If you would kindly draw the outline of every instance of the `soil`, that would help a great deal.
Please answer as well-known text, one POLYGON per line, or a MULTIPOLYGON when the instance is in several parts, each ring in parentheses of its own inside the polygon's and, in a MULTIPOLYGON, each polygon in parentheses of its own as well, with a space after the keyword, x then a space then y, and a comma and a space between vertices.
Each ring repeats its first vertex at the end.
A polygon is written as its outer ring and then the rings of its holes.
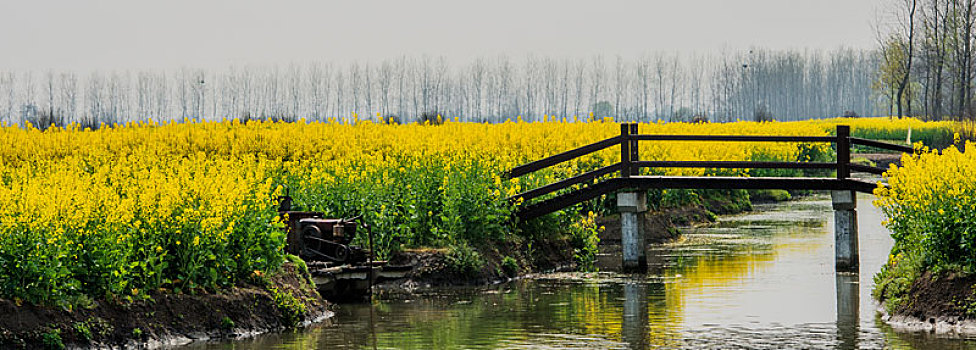
POLYGON ((532 249, 523 245, 506 242, 498 242, 486 243, 477 248, 482 264, 480 268, 474 271, 460 272, 452 264, 449 249, 416 249, 397 252, 389 259, 388 264, 395 266, 414 266, 404 278, 382 282, 374 286, 374 292, 386 299, 423 293, 435 287, 488 285, 507 281, 518 276, 539 272, 549 272, 573 270, 576 268, 573 255, 573 249, 567 240, 552 239, 541 243, 534 244, 532 249), (511 266, 506 267, 504 261, 511 258, 515 261, 514 271, 511 266))
POLYGON ((269 290, 273 287, 280 291, 289 293, 307 308, 299 323, 306 324, 327 318, 331 314, 326 303, 294 265, 287 262, 280 271, 269 277, 270 283, 266 286, 243 284, 215 294, 153 294, 150 299, 132 302, 97 301, 91 307, 66 310, 62 308, 17 304, 10 300, 0 300, 0 348, 25 349, 59 348, 58 341, 68 348, 96 349, 103 348, 153 348, 184 344, 197 340, 246 337, 291 326, 282 310, 278 307, 269 290))
POLYGON ((910 300, 894 310, 894 314, 915 317, 923 320, 932 319, 944 316, 966 318, 976 312, 976 296, 973 288, 976 284, 976 276, 971 275, 965 276, 953 273, 943 276, 935 276, 927 272, 915 280, 908 293, 910 300))
POLYGON ((888 314, 882 303, 879 311, 882 315, 882 320, 898 331, 913 332, 929 332, 941 334, 955 334, 969 336, 976 334, 976 296, 973 288, 976 284, 976 276, 970 275, 966 276, 955 273, 939 276, 927 272, 914 281, 908 293, 910 299, 901 306, 895 309, 892 314, 888 314))
MULTIPOLYGON (((647 212, 641 216, 642 224, 645 230, 645 243, 651 244, 668 242, 678 237, 679 233, 675 227, 712 221, 707 210, 699 206, 688 206, 685 207, 661 211, 647 212)), ((619 245, 621 240, 621 225, 619 216, 598 217, 598 224, 606 228, 600 236, 600 244, 619 245)))
MULTIPOLYGON (((475 247, 480 257, 482 267, 475 271, 459 272, 452 266, 449 249, 416 249, 397 252, 388 260, 388 264, 394 266, 414 266, 403 279, 383 281, 374 286, 374 292, 384 298, 400 298, 424 293, 436 287, 488 285, 507 281, 511 279, 543 272, 547 273, 573 271, 577 270, 571 244, 565 239, 552 239, 542 242, 535 242, 530 248, 526 244, 503 241, 485 243, 475 247), (505 264, 505 260, 515 260, 515 270, 505 264)), ((666 243, 679 237, 678 226, 686 226, 715 221, 715 216, 712 212, 718 209, 724 213, 737 213, 752 207, 740 203, 730 206, 724 201, 720 205, 694 205, 644 213, 641 217, 646 234, 645 239, 647 244, 666 243)), ((619 215, 597 218, 597 224, 605 228, 600 235, 601 252, 604 247, 620 246, 621 232, 619 215)))
POLYGON ((897 165, 901 165, 901 161, 902 153, 860 153, 858 154, 853 154, 852 157, 857 158, 864 158, 875 164, 871 165, 884 169, 888 169, 891 164, 897 165))

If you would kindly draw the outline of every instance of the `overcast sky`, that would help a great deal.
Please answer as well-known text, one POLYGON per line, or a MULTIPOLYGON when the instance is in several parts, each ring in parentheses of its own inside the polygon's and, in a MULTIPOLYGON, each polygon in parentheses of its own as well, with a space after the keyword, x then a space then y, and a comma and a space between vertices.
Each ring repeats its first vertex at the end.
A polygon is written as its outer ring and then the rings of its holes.
POLYGON ((171 0, 161 1, 114 0, 97 1, 75 0, 3 0, 0 4, 0 70, 22 70, 163 69, 183 67, 215 68, 245 64, 280 64, 326 61, 378 60, 405 55, 445 56, 453 62, 464 62, 476 57, 503 54, 516 58, 527 54, 562 57, 588 57, 596 54, 633 56, 652 51, 700 53, 760 46, 773 49, 801 48, 874 47, 876 38, 872 25, 876 20, 880 0, 756 0, 552 1, 506 0, 481 1, 443 0, 376 1, 358 0, 330 1, 171 0))

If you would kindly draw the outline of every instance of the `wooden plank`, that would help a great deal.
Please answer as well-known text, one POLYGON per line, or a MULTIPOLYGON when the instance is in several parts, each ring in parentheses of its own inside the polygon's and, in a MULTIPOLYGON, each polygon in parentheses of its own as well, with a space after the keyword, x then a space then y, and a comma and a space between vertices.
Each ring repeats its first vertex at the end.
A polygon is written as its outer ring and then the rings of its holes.
POLYGON ((913 147, 888 143, 869 139, 851 137, 850 139, 852 144, 856 144, 866 146, 878 148, 906 153, 914 153, 915 151, 913 147))
POLYGON ((639 161, 632 163, 637 167, 666 168, 737 168, 741 169, 752 168, 775 169, 779 168, 784 169, 834 169, 837 163, 827 162, 764 162, 742 161, 639 161))
POLYGON ((770 177, 720 177, 716 176, 694 177, 676 176, 672 177, 662 176, 639 176, 632 177, 624 184, 623 188, 631 188, 648 189, 652 188, 665 189, 775 189, 798 190, 854 190, 864 192, 870 192, 876 185, 872 183, 851 179, 818 178, 800 177, 792 178, 770 177))
POLYGON ((525 206, 515 214, 522 220, 527 220, 545 215, 585 201, 593 199, 605 194, 611 193, 619 189, 625 178, 613 178, 585 188, 563 194, 536 204, 525 206))
POLYGON ((825 137, 815 136, 779 136, 757 135, 666 135, 646 134, 644 135, 631 135, 630 137, 638 140, 647 141, 733 141, 756 142, 788 142, 823 143, 836 141, 835 137, 823 136, 825 137))
POLYGON ((629 128, 628 124, 620 124, 620 159, 619 163, 621 164, 620 177, 625 178, 630 176, 631 172, 631 154, 630 150, 631 144, 629 140, 629 128))
POLYGON ((509 201, 513 201, 521 198, 525 201, 562 189, 578 184, 584 183, 612 173, 619 170, 621 166, 620 162, 615 164, 592 171, 567 179, 524 192, 508 198, 509 201))
POLYGON ((623 189, 744 189, 775 189, 798 190, 849 190, 872 194, 874 189, 878 187, 878 183, 854 179, 816 178, 741 177, 688 177, 678 176, 674 177, 658 176, 635 176, 627 178, 616 178, 605 180, 595 185, 558 196, 536 204, 523 207, 517 212, 517 216, 523 220, 527 220, 554 212, 563 209, 572 205, 623 189))
POLYGON ((583 146, 579 148, 561 153, 536 161, 521 165, 510 170, 507 175, 508 178, 512 178, 519 177, 532 172, 548 167, 610 147, 620 144, 621 138, 619 135, 611 138, 583 146))
POLYGON ((837 139, 836 144, 836 177, 842 180, 850 177, 850 155, 851 141, 849 135, 850 128, 846 125, 836 125, 836 135, 837 139))
MULTIPOLYGON (((630 162, 632 163, 640 160, 639 153, 639 144, 638 140, 630 138, 630 149, 631 153, 630 158, 630 162)), ((639 133, 638 123, 631 123, 629 135, 638 135, 639 133)), ((640 168, 632 165, 628 168, 630 168, 630 175, 639 175, 640 168)))
MULTIPOLYGON (((873 194, 874 189, 875 189, 880 185, 877 182, 865 181, 857 179, 847 179, 848 183, 852 190, 864 193, 873 194)), ((887 187, 887 184, 882 184, 887 187)))

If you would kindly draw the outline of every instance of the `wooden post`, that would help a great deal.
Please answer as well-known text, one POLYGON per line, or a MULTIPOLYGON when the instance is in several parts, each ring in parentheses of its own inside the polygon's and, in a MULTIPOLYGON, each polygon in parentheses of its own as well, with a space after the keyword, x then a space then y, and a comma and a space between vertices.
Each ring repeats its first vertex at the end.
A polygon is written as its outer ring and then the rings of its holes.
POLYGON ((851 146, 850 137, 850 127, 846 125, 837 125, 836 129, 837 169, 837 178, 843 180, 850 177, 850 150, 851 146))
MULTIPOLYGON (((621 219, 621 235, 623 270, 630 272, 639 272, 646 269, 646 256, 644 242, 644 233, 640 218, 646 210, 646 195, 642 192, 618 192, 617 197, 617 204, 621 219)), ((637 129, 636 124, 621 123, 620 127, 621 131, 621 163, 620 178, 628 178, 635 173, 631 162, 637 147, 633 147, 638 140, 632 140, 629 136, 636 133, 637 129)))
POLYGON ((631 163, 630 159, 631 155, 630 148, 631 142, 629 138, 629 129, 630 129, 628 124, 622 123, 620 125, 621 137, 620 146, 621 158, 620 162, 621 164, 620 177, 625 178, 630 177, 631 169, 631 163))
MULTIPOLYGON (((631 153, 630 160, 632 162, 640 160, 639 155, 639 141, 635 138, 631 139, 630 149, 631 153)), ((638 123, 630 123, 630 135, 638 135, 638 123)), ((638 176, 640 172, 640 168, 636 167, 631 167, 630 175, 638 176)))
MULTIPOLYGON (((858 247, 858 234, 856 206, 856 194, 853 190, 831 191, 832 203, 835 214, 835 270, 841 272, 857 272, 859 264, 858 247)), ((850 176, 850 154, 851 150, 850 127, 846 125, 838 125, 836 129, 837 169, 837 180, 847 180, 850 176)))

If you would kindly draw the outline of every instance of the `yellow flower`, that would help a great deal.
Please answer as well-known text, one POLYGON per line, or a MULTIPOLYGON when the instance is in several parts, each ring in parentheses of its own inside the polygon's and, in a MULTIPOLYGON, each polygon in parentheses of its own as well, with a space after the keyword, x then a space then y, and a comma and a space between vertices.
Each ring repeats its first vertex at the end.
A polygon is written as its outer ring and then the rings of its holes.
MULTIPOLYGON (((74 242, 100 242, 97 248, 118 251, 124 258, 141 256, 137 249, 154 249, 157 254, 167 253, 159 242, 175 242, 181 253, 222 252, 213 259, 224 267, 232 260, 252 261, 256 254, 278 254, 279 242, 263 242, 274 252, 229 250, 230 246, 256 229, 265 231, 246 239, 282 239, 280 233, 287 219, 265 217, 270 200, 284 194, 286 186, 296 199, 296 205, 318 210, 348 211, 379 203, 378 219, 401 226, 403 220, 421 220, 423 215, 403 215, 399 213, 447 212, 431 205, 468 205, 501 201, 530 189, 618 163, 620 149, 611 147, 553 167, 510 179, 504 173, 518 165, 619 135, 619 124, 591 112, 586 122, 547 114, 545 123, 523 121, 522 116, 504 116, 510 121, 498 124, 459 123, 453 116, 437 116, 440 126, 362 122, 349 125, 359 114, 328 117, 326 122, 217 121, 213 122, 137 122, 86 130, 78 125, 42 131, 32 127, 0 127, 0 213, 0 244, 14 245, 13 234, 40 233, 32 242, 45 242, 52 249, 70 248, 70 254, 96 248, 74 242), (191 246, 182 246, 182 240, 187 234, 192 235, 191 246)), ((976 187, 966 175, 976 173, 976 155, 950 150, 905 158, 885 176, 892 189, 878 188, 878 205, 894 212, 935 216, 934 208, 964 217, 976 212, 976 202, 970 199, 976 187)), ((672 134, 828 136, 838 123, 850 124, 855 133, 870 133, 878 139, 904 139, 909 122, 915 136, 953 129, 949 122, 923 122, 915 119, 847 118, 799 122, 751 123, 643 123, 638 126, 643 134, 672 134)), ((758 157, 772 161, 796 161, 818 153, 831 154, 830 144, 812 144, 724 142, 705 143, 641 141, 639 157, 643 160, 712 160, 747 161, 758 157)), ((704 175, 704 169, 660 168, 660 175, 704 175)), ((749 176, 752 170, 731 170, 720 175, 749 176)), ((111 272, 125 280, 131 272, 118 270, 111 272)), ((579 221, 592 226, 591 214, 579 221)), ((125 290, 136 285, 128 284, 111 290, 125 290)), ((896 217, 889 217, 889 224, 898 224, 896 217)), ((512 204, 525 204, 521 197, 512 204)))

